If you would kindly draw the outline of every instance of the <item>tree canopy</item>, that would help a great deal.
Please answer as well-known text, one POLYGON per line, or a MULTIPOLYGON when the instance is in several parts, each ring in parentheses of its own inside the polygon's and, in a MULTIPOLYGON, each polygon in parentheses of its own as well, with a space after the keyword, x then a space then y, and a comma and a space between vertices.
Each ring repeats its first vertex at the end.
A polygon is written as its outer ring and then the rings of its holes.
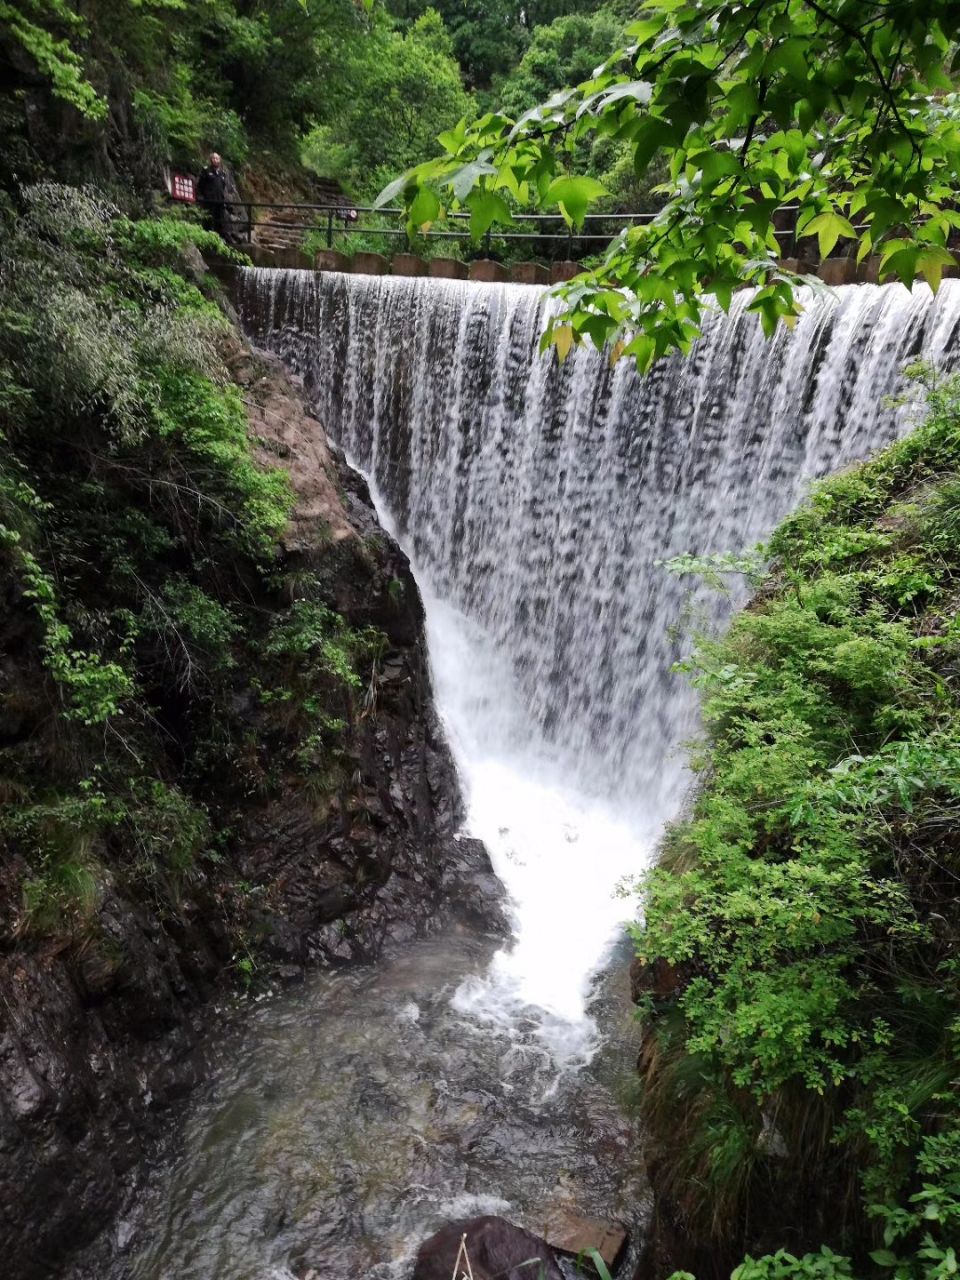
POLYGON ((328 107, 321 122, 308 133, 303 154, 306 163, 325 176, 339 178, 353 191, 374 193, 382 183, 425 155, 439 151, 436 137, 450 120, 471 110, 473 104, 463 85, 450 38, 438 13, 430 8, 403 33, 380 23, 364 40, 355 40, 341 63, 345 89, 328 107))
POLYGON ((509 73, 523 53, 533 32, 568 14, 587 14, 600 7, 600 0, 535 0, 526 3, 516 0, 387 0, 387 9, 405 25, 414 21, 429 8, 438 12, 451 36, 454 50, 468 85, 476 89, 489 89, 499 76, 509 73))
POLYGON ((587 77, 517 116, 495 110, 443 133, 444 156, 422 163, 382 193, 385 200, 404 194, 412 227, 433 221, 447 209, 469 208, 475 235, 496 223, 508 224, 516 207, 556 208, 574 228, 606 190, 594 176, 570 172, 570 158, 584 139, 601 136, 628 146, 636 175, 642 177, 663 157, 670 163, 661 210, 649 224, 628 227, 613 241, 601 265, 565 287, 566 311, 553 317, 545 337, 563 357, 575 342, 615 343, 614 352, 631 354, 643 368, 668 349, 688 350, 708 305, 728 306, 733 290, 744 283, 757 286, 750 304, 768 331, 798 315, 797 278, 782 270, 773 212, 793 205, 799 236, 813 239, 824 256, 845 240, 861 259, 878 253, 880 278, 910 282, 922 276, 936 289, 945 266, 954 263, 947 244, 960 219, 953 206, 960 163, 960 127, 953 88, 960 3, 948 0, 650 0, 618 49, 587 77))

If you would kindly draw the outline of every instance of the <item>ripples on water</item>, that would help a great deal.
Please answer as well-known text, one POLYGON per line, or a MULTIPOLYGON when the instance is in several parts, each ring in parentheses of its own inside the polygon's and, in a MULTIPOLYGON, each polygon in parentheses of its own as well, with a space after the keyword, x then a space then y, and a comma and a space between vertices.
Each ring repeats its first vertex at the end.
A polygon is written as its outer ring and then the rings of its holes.
POLYGON ((559 1071, 522 1018, 509 1035, 464 1019, 451 1001, 459 985, 489 963, 492 945, 462 933, 421 942, 384 965, 310 977, 303 987, 243 1009, 219 1049, 216 1070, 189 1112, 175 1153, 120 1234, 126 1244, 109 1275, 115 1280, 260 1280, 315 1268, 323 1280, 399 1280, 424 1235, 451 1218, 490 1212, 508 1213, 534 1224, 557 1204, 635 1222, 644 1205, 637 1146, 615 1098, 631 1086, 636 1048, 623 977, 602 984, 596 1005, 608 1045, 585 1071, 559 1071))

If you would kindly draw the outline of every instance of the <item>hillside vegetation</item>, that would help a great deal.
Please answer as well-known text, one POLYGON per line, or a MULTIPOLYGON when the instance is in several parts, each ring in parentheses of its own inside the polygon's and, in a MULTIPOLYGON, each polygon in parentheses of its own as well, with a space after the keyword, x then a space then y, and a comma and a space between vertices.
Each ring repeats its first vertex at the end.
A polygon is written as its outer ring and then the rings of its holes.
POLYGON ((165 1114, 202 1077, 201 1032, 216 1016, 197 1012, 214 992, 300 976, 305 966, 374 957, 391 939, 408 939, 462 909, 497 925, 482 849, 453 839, 460 811, 455 775, 436 720, 424 656, 421 605, 404 556, 379 528, 362 482, 336 461, 304 399, 280 368, 247 350, 199 250, 224 252, 220 239, 184 220, 128 217, 97 192, 47 183, 25 186, 0 209, 0 1135, 5 1175, 0 1184, 0 1257, 23 1280, 51 1276, 110 1223, 142 1167, 165 1114))
POLYGON ((724 638, 702 642, 685 667, 702 693, 706 735, 692 759, 701 780, 691 814, 669 830, 658 865, 644 878, 645 924, 635 932, 650 1022, 643 1059, 658 1186, 676 1221, 730 1259, 738 1249, 791 1248, 746 1267, 740 1277, 886 1275, 901 1280, 943 1280, 957 1272, 960 1231, 960 623, 960 384, 928 375, 927 410, 918 430, 871 461, 823 482, 771 539, 772 570, 724 638))
POLYGON ((391 178, 440 149, 436 136, 460 119, 504 100, 512 109, 587 73, 624 28, 616 6, 558 0, 534 6, 504 3, 366 4, 348 0, 211 0, 199 5, 170 0, 97 0, 78 9, 65 0, 33 0, 25 5, 0 4, 0 131, 5 135, 0 177, 7 182, 53 176, 70 181, 96 181, 117 191, 157 186, 164 163, 196 171, 213 148, 221 152, 232 169, 297 193, 306 191, 310 173, 340 181, 354 198, 373 198, 391 178))
POLYGON ((176 915, 184 884, 206 877, 232 844, 230 804, 270 792, 291 769, 313 788, 318 804, 338 790, 340 745, 352 697, 385 641, 377 632, 352 632, 328 606, 328 595, 314 576, 285 571, 280 545, 292 499, 285 475, 255 462, 243 401, 222 360, 231 329, 223 314, 185 274, 184 247, 216 238, 184 223, 127 220, 102 200, 63 187, 29 188, 20 218, 7 220, 0 314, 0 554, 5 662, 0 717, 0 840, 5 848, 6 898, 21 901, 4 920, 3 942, 45 934, 90 939, 108 885, 151 897, 163 914, 176 915), (254 735, 250 698, 263 707, 254 735))

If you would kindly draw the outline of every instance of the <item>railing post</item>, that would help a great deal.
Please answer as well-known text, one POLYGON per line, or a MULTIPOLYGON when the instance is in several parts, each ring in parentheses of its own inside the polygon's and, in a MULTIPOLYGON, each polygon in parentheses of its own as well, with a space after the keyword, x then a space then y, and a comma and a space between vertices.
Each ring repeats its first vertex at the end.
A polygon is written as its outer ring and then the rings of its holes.
POLYGON ((248 243, 252 244, 253 240, 252 204, 249 201, 246 205, 247 223, 247 237, 248 243))
POLYGON ((333 248, 333 226, 334 214, 332 209, 328 209, 327 228, 327 248, 333 248))

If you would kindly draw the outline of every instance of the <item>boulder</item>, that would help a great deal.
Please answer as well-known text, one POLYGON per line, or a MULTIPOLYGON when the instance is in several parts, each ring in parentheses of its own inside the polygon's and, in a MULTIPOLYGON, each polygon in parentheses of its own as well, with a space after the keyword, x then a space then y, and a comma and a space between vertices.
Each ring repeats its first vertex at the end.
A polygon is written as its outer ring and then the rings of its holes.
POLYGON ((586 1217, 562 1208, 557 1208, 549 1213, 542 1226, 542 1236, 551 1247, 559 1252, 578 1257, 588 1249, 595 1249, 608 1268, 613 1269, 624 1251, 627 1241, 627 1232, 620 1223, 586 1217))
POLYGON ((786 271, 802 275, 815 274, 816 268, 814 264, 804 258, 794 257, 785 257, 780 260, 779 267, 786 271))
POLYGON ((278 265, 276 255, 274 250, 263 245, 254 243, 244 250, 255 266, 262 267, 274 267, 278 265))
POLYGON ((353 272, 360 274, 379 275, 386 274, 388 270, 388 261, 384 255, 372 252, 358 252, 353 255, 353 272))
POLYGON ((278 248, 275 252, 277 266, 281 268, 311 270, 315 266, 309 255, 300 248, 295 246, 288 246, 283 248, 278 248))
POLYGON ((568 281, 583 271, 584 269, 581 263, 569 260, 555 262, 550 268, 550 283, 554 284, 568 281))
POLYGON ((857 264, 854 258, 829 258, 822 261, 818 269, 818 275, 827 284, 833 286, 855 283, 857 279, 857 264))
POLYGON ((427 271, 427 264, 424 259, 412 254, 398 253, 393 256, 391 266, 392 274, 413 277, 417 277, 425 275, 427 271))
POLYGON ((545 285, 549 283, 550 279, 549 273, 546 268, 535 262, 514 263, 510 270, 510 280, 516 283, 535 285, 545 285))
POLYGON ((424 1242, 418 1252, 412 1280, 461 1280, 462 1276, 472 1276, 474 1280, 563 1280, 563 1276, 546 1241, 500 1217, 488 1215, 450 1223, 424 1242))
POLYGON ((649 964, 641 961, 638 957, 634 957, 630 966, 631 999, 635 1003, 640 1003, 643 997, 650 995, 657 999, 669 999, 678 995, 681 987, 680 975, 675 967, 667 961, 659 957, 649 964))
POLYGON ((857 278, 859 283, 878 283, 881 259, 880 255, 870 255, 858 265, 858 273, 857 278))
POLYGON ((349 272, 351 268, 350 258, 336 250, 327 248, 318 251, 315 258, 315 266, 317 270, 322 271, 349 272))

